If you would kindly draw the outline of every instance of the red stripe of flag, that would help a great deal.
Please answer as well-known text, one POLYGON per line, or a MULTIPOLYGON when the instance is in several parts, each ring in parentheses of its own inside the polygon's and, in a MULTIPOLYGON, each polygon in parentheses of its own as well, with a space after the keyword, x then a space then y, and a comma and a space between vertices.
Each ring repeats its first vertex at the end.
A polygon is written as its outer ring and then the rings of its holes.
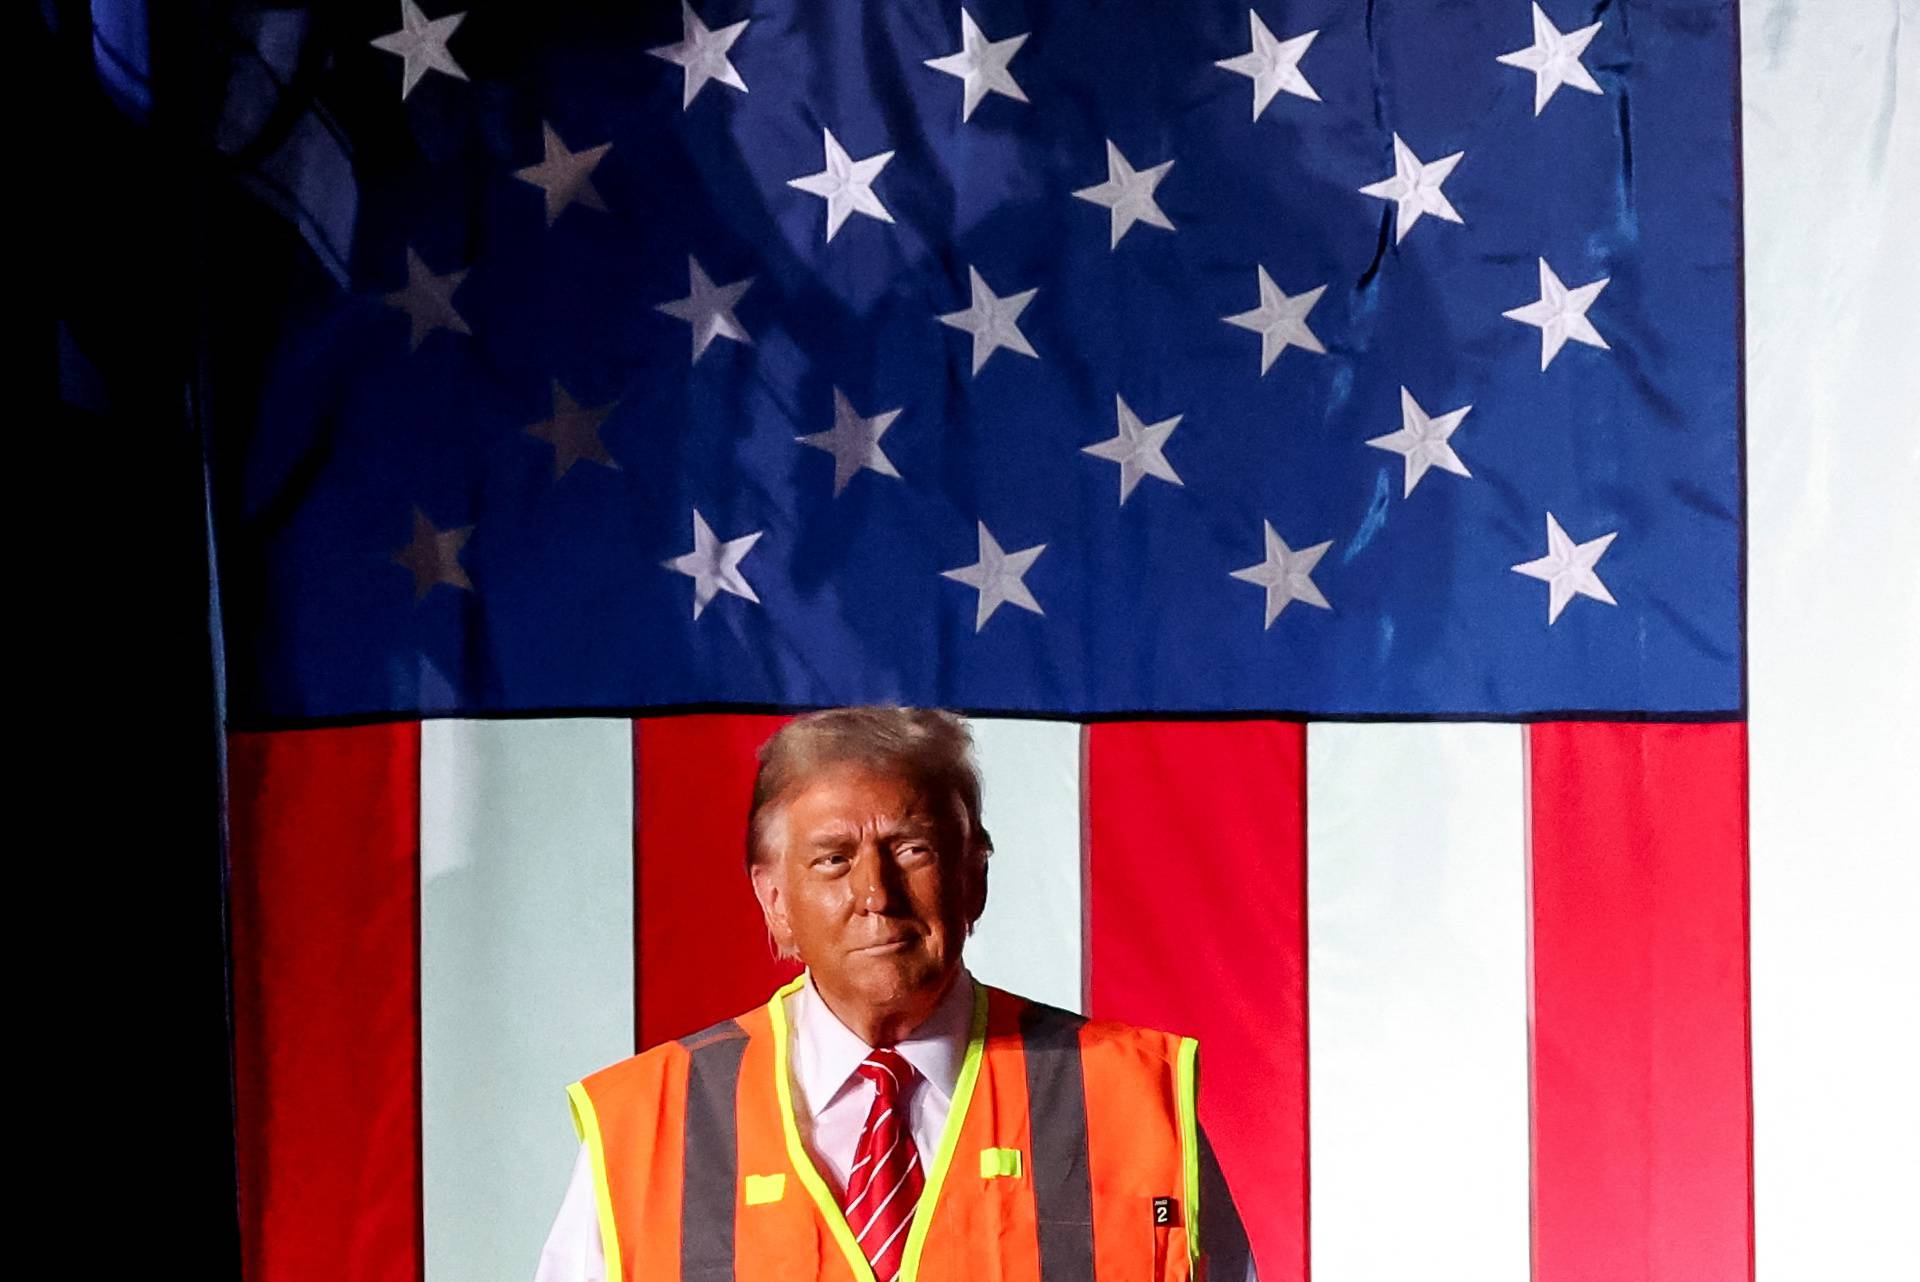
POLYGON ((698 1030, 719 1019, 764 1003, 773 989, 800 972, 795 964, 773 960, 761 915, 746 883, 744 840, 758 747, 789 718, 763 715, 695 715, 634 722, 636 927, 635 931, 636 1025, 639 1049, 698 1030))
POLYGON ((1097 723, 1086 730, 1084 776, 1089 1013, 1199 1037, 1202 1048, 1202 1119, 1244 1218, 1263 1278, 1300 1279, 1307 1277, 1307 1079, 1305 859, 1305 733, 1298 722, 1097 723))
POLYGON ((231 736, 229 751, 231 904, 238 1146, 244 1273, 249 1282, 337 1282, 341 1279, 417 1282, 422 1273, 419 988, 419 729, 403 724, 231 736))
POLYGON ((1746 737, 1741 724, 1540 724, 1530 733, 1533 1032, 1534 1282, 1746 1282, 1752 1274, 1746 903, 1746 737))

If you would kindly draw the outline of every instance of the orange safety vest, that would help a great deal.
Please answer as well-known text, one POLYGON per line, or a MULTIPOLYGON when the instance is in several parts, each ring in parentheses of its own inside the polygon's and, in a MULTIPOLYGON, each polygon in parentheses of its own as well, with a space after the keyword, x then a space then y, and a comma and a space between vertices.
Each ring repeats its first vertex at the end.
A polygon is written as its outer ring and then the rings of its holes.
MULTIPOLYGON (((909 1230, 900 1282, 1201 1282, 1195 1040, 1108 1021, 1090 1020, 977 983, 969 1040, 940 1145, 909 1230)), ((576 1129, 589 1150, 608 1282, 875 1282, 832 1193, 801 1141, 794 1109, 784 999, 804 981, 795 979, 761 1008, 602 1069, 567 1087, 576 1129)))

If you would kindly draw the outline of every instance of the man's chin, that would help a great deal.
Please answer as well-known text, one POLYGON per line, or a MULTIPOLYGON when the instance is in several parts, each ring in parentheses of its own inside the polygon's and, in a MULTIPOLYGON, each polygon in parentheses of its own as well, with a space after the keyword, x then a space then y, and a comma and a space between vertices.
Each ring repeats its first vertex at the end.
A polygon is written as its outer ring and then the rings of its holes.
POLYGON ((849 958, 848 972, 859 976, 860 986, 870 1000, 880 1005, 894 1006, 913 1003, 915 999, 935 993, 941 988, 942 973, 937 965, 909 946, 857 951, 849 958))

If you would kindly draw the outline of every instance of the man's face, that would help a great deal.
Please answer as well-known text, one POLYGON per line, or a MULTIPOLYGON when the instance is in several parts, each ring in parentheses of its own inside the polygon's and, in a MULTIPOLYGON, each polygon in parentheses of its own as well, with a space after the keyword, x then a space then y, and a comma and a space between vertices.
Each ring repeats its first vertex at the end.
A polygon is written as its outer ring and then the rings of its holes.
POLYGON ((781 848, 753 870, 754 887, 777 943, 798 953, 830 1007, 860 1033, 882 1027, 902 1034, 930 1013, 958 968, 966 930, 984 903, 984 886, 964 845, 955 806, 896 775, 852 764, 829 767, 791 798, 770 835, 781 848))

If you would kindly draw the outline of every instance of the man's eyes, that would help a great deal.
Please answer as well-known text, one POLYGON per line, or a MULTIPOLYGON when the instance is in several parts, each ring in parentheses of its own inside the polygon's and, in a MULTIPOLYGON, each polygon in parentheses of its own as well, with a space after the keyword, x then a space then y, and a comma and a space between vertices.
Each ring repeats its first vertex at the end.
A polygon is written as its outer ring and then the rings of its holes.
MULTIPOLYGON (((936 854, 933 844, 925 839, 908 839, 896 843, 889 848, 895 858, 907 860, 922 860, 934 858, 936 854)), ((830 851, 817 854, 811 861, 811 866, 823 872, 838 873, 851 866, 853 858, 848 852, 830 851)))

